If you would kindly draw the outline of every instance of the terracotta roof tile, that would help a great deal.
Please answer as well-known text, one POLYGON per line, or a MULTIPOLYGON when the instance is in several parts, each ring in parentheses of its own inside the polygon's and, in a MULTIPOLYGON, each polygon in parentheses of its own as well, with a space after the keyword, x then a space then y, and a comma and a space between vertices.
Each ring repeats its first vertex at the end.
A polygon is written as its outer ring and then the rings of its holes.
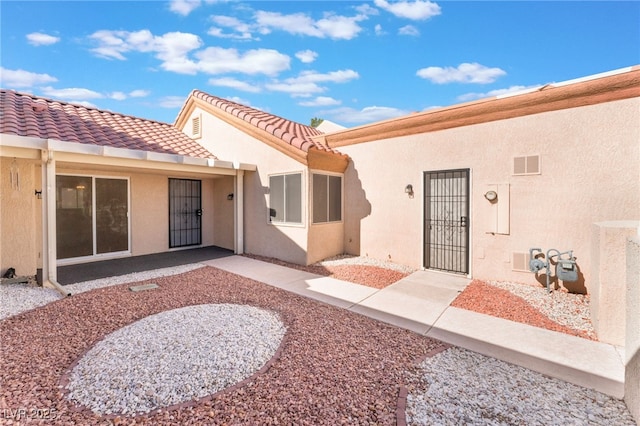
POLYGON ((0 89, 0 133, 47 139, 54 139, 70 142, 146 151, 159 153, 174 154, 200 158, 216 158, 211 153, 170 124, 154 121, 42 98, 9 90, 0 89))
POLYGON ((324 133, 315 128, 305 125, 237 103, 210 95, 204 92, 198 90, 194 90, 191 95, 197 99, 199 99, 260 129, 271 134, 280 139, 284 142, 305 152, 312 148, 333 153, 341 154, 322 142, 313 140, 310 138, 324 133))

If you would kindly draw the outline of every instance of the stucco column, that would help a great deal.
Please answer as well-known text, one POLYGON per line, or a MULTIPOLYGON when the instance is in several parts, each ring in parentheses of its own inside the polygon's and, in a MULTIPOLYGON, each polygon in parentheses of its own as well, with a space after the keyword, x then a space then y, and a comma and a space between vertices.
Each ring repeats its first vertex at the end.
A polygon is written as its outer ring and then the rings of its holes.
POLYGON ((235 181, 234 214, 234 227, 235 231, 234 244, 234 250, 236 254, 244 254, 244 187, 243 182, 244 174, 244 170, 236 170, 235 181))
POLYGON ((50 281, 57 282, 57 250, 56 245, 57 241, 56 236, 56 166, 53 150, 42 150, 42 157, 43 163, 42 167, 43 191, 42 213, 43 239, 43 285, 52 286, 50 281))

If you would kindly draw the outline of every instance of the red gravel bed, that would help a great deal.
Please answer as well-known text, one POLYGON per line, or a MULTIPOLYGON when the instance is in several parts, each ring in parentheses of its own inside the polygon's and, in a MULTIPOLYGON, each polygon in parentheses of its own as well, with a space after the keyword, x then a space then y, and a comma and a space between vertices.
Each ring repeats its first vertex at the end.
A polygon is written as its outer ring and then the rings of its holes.
POLYGON ((130 283, 82 293, 0 321, 1 352, 0 387, 0 424, 23 424, 28 418, 12 423, 10 413, 23 408, 28 415, 49 413, 51 417, 42 424, 63 425, 131 424, 144 425, 261 424, 386 424, 395 425, 399 391, 406 377, 420 359, 443 347, 442 343, 347 311, 291 294, 276 288, 213 268, 207 267, 177 276, 148 280, 159 285, 158 289, 134 293, 128 290, 130 283), (167 310, 192 305, 209 303, 230 303, 247 304, 277 312, 288 328, 281 352, 267 371, 242 386, 221 392, 210 399, 144 416, 111 420, 97 416, 87 410, 78 411, 78 406, 64 398, 60 384, 63 376, 77 359, 108 334, 141 318, 167 310))
POLYGON ((495 287, 479 280, 473 280, 467 287, 453 302, 451 306, 518 322, 541 328, 564 333, 596 341, 590 334, 580 330, 576 330, 558 323, 552 320, 529 304, 526 300, 506 290, 495 287))
POLYGON ((386 287, 394 283, 407 276, 408 274, 398 271, 370 265, 356 265, 352 264, 324 266, 320 265, 299 265, 279 260, 274 258, 245 254, 246 257, 271 263, 316 274, 371 287, 381 289, 386 287))

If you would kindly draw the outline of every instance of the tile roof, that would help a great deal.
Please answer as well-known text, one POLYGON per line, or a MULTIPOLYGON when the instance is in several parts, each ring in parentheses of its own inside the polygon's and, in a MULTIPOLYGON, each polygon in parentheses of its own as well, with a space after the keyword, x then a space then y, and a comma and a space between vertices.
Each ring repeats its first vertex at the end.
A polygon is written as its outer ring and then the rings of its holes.
POLYGON ((0 89, 0 133, 6 134, 87 144, 186 156, 200 158, 214 158, 216 157, 196 142, 170 124, 139 118, 38 97, 10 90, 0 89))
POLYGON ((331 148, 322 141, 313 140, 312 137, 324 134, 320 130, 250 107, 221 98, 213 96, 199 90, 193 90, 191 96, 240 119, 278 138, 287 144, 304 152, 308 152, 312 148, 331 153, 340 154, 339 152, 331 148))

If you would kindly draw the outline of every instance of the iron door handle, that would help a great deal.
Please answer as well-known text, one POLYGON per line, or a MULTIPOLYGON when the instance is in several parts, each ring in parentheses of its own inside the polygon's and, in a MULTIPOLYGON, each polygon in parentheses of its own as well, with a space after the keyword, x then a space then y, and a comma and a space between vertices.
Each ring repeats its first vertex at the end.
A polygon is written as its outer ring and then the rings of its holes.
POLYGON ((461 216, 460 221, 460 226, 464 228, 467 226, 467 217, 465 216, 461 216))
POLYGON ((195 212, 196 216, 201 217, 203 212, 203 210, 202 209, 199 209, 195 210, 195 212))

